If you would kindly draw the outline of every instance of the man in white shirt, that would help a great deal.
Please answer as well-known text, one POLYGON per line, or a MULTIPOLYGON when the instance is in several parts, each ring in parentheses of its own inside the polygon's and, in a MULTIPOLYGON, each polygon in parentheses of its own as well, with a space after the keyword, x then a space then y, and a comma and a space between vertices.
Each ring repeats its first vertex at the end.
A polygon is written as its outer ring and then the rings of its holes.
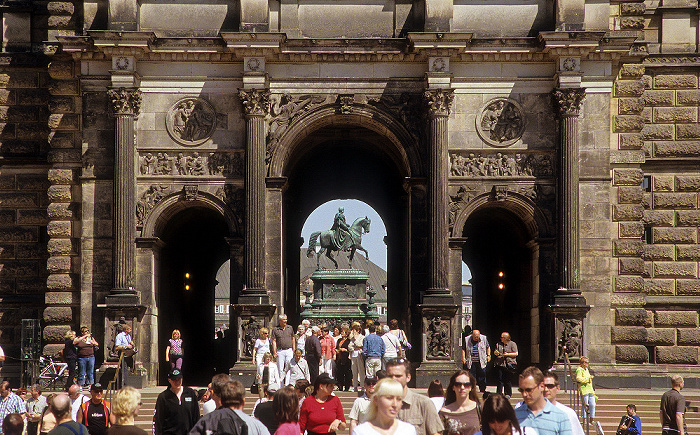
POLYGON ((364 384, 364 394, 355 400, 348 416, 350 420, 349 431, 352 434, 354 428, 358 425, 368 421, 370 406, 377 382, 376 377, 366 377, 364 384))
POLYGON ((68 390, 68 395, 71 401, 71 414, 74 421, 77 421, 77 414, 79 410, 83 403, 89 401, 89 398, 82 394, 82 387, 74 383, 68 390))
POLYGON ((556 407, 565 412, 570 421, 573 435, 584 435, 584 431, 576 413, 573 409, 564 405, 556 400, 556 396, 560 390, 560 386, 557 374, 548 370, 544 376, 544 383, 545 387, 543 395, 556 407))

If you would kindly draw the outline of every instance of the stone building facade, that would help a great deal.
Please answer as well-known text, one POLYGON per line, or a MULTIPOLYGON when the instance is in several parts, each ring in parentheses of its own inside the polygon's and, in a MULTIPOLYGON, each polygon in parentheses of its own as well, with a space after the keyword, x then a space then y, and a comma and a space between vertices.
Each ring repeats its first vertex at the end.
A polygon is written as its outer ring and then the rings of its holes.
POLYGON ((65 330, 87 324, 103 339, 102 372, 117 358, 111 347, 120 319, 133 324, 138 347, 138 373, 145 383, 155 384, 164 375, 164 350, 172 329, 181 329, 192 356, 216 350, 217 358, 187 367, 191 379, 221 370, 250 373, 250 339, 279 312, 298 320, 300 229, 311 210, 327 200, 351 196, 372 204, 388 226, 388 316, 406 320, 419 384, 453 370, 460 353, 461 261, 473 270, 473 324, 491 338, 507 329, 521 348, 521 361, 547 366, 588 354, 602 385, 666 386, 669 371, 690 375, 687 385, 695 383, 700 348, 699 301, 700 154, 698 28, 697 6, 680 0, 646 1, 535 0, 529 3, 501 0, 489 5, 447 0, 308 3, 304 0, 172 1, 16 1, 3 4, 3 51, 0 55, 0 264, 0 343, 9 355, 19 355, 20 318, 40 318, 45 353, 59 349, 65 330), (214 277, 230 259, 231 334, 213 339, 214 277))

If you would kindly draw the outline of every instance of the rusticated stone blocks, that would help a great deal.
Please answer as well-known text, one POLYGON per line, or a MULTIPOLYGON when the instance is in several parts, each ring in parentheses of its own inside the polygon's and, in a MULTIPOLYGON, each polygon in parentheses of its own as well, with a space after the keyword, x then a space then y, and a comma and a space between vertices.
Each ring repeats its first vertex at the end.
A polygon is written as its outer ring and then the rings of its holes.
POLYGON ((617 168, 613 170, 613 184, 616 186, 630 185, 631 186, 639 186, 643 179, 643 173, 640 169, 626 168, 617 168))
POLYGON ((623 204, 619 205, 613 205, 613 221, 639 221, 642 219, 644 210, 642 205, 636 204, 623 204))
MULTIPOLYGON (((620 69, 620 77, 627 78, 640 78, 644 75, 645 71, 645 67, 641 64, 624 64, 620 69)), ((626 3, 629 4, 631 3, 626 3)))
POLYGON ((675 221, 675 215, 673 210, 645 210, 643 216, 642 220, 644 224, 655 226, 673 226, 675 221))
POLYGON ((615 326, 611 329, 612 333, 612 340, 614 343, 633 344, 645 343, 651 345, 675 345, 675 329, 669 328, 649 328, 642 326, 615 326))
POLYGON ((670 295, 674 294, 675 280, 671 279, 644 279, 644 292, 649 295, 670 295))
POLYGON ((618 189, 618 204, 640 204, 643 198, 643 191, 640 186, 620 186, 618 189))
POLYGON ((641 96, 644 92, 644 84, 639 80, 618 80, 615 84, 615 95, 618 97, 637 97, 641 96))
POLYGON ((659 209, 693 208, 697 208, 698 200, 698 193, 680 192, 675 192, 671 193, 653 193, 653 204, 654 208, 659 209))
POLYGON ((653 228, 653 243, 665 244, 672 244, 697 243, 697 229, 693 228, 653 228))
POLYGON ((654 262, 653 272, 655 277, 670 278, 697 278, 697 262, 682 262, 676 261, 674 262, 654 262))
POLYGON ((680 295, 693 296, 700 296, 700 280, 696 279, 678 279, 677 282, 676 294, 680 295))
POLYGON ((674 103, 674 92, 665 90, 645 90, 642 95, 642 98, 646 106, 672 106, 674 103))
POLYGON ((700 261, 700 245, 697 244, 693 245, 676 245, 676 256, 678 260, 687 261, 700 261))
POLYGON ((615 240, 613 243, 613 247, 615 255, 621 257, 625 256, 630 257, 641 257, 643 251, 642 240, 615 240))
POLYGON ((654 77, 654 87, 660 89, 669 89, 690 88, 697 87, 698 83, 698 79, 697 76, 689 74, 661 74, 654 77))
POLYGON ((644 271, 644 261, 640 258, 631 257, 629 258, 624 257, 619 259, 619 273, 622 275, 641 275, 644 271))
POLYGON ((71 323, 73 320, 73 316, 71 307, 63 306, 52 306, 48 307, 44 310, 43 317, 44 322, 51 324, 52 323, 71 323))
POLYGON ((700 191, 700 176, 696 175, 679 175, 675 177, 676 183, 676 190, 681 191, 700 191))
POLYGON ((643 308, 617 308, 615 311, 617 324, 623 326, 643 326, 648 327, 652 325, 652 313, 643 308))
POLYGON ((696 90, 678 90, 676 93, 676 101, 679 106, 696 106, 700 105, 700 91, 696 90))
POLYGON ((658 327, 664 326, 669 327, 698 327, 698 311, 656 311, 654 324, 658 327))
POLYGON ((693 107, 677 107, 671 108, 663 107, 653 108, 653 118, 654 122, 665 123, 691 123, 697 121, 697 108, 693 107))
POLYGON ((615 292, 642 292, 644 288, 644 279, 640 276, 617 276, 615 279, 615 292))
POLYGON ((617 115, 613 117, 613 130, 618 133, 627 132, 636 132, 641 131, 644 127, 644 120, 641 116, 637 115, 617 115))
POLYGON ((698 347, 682 346, 660 346, 656 348, 656 362, 660 364, 698 364, 699 360, 698 347))
POLYGON ((639 238, 643 235, 644 229, 644 225, 640 222, 621 222, 617 225, 619 226, 619 238, 639 238))
POLYGON ((677 210, 676 213, 676 226, 691 226, 696 227, 700 226, 700 210, 677 210))
POLYGON ((642 345, 615 345, 615 357, 617 362, 626 363, 645 363, 649 361, 649 357, 647 348, 642 345))
POLYGON ((700 142, 696 141, 670 141, 666 142, 654 142, 654 157, 695 157, 700 156, 700 142))
POLYGON ((677 330, 678 338, 678 345, 693 345, 697 346, 700 345, 700 329, 694 329, 682 328, 677 330))

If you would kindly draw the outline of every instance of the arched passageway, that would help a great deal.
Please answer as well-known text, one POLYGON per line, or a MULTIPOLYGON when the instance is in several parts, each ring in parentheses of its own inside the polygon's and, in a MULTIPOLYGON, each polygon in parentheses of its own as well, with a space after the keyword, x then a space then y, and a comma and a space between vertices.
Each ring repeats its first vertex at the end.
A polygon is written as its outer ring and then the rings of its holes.
MULTIPOLYGON (((387 139, 370 130, 354 125, 335 125, 324 127, 308 135, 299 145, 293 159, 287 166, 288 186, 283 197, 283 231, 285 243, 284 263, 285 273, 285 310, 297 322, 299 313, 300 249, 302 242, 299 237, 304 221, 315 208, 329 200, 352 198, 366 202, 381 215, 387 230, 387 288, 390 295, 403 295, 399 297, 389 297, 388 308, 389 318, 405 319, 405 327, 409 326, 410 301, 418 296, 408 294, 408 252, 410 244, 408 216, 409 202, 407 193, 403 186, 405 176, 386 150, 387 139)), ((329 215, 326 227, 312 230, 316 231, 329 229, 333 222, 333 215, 329 215)), ((342 256, 341 267, 347 267, 347 260, 342 256)), ((346 216, 349 223, 359 216, 346 216)), ((377 237, 372 232, 364 237, 377 237)), ((307 246, 309 240, 304 240, 302 245, 307 246)))
POLYGON ((214 305, 217 271, 229 258, 229 248, 226 242, 229 232, 226 222, 218 212, 206 207, 195 206, 179 210, 165 225, 160 236, 164 245, 161 251, 158 271, 159 275, 159 339, 160 383, 168 384, 165 376, 170 367, 165 361, 165 350, 174 328, 181 331, 185 348, 185 358, 183 364, 183 373, 188 384, 206 384, 214 373, 228 370, 233 352, 235 339, 232 335, 222 339, 215 339, 214 324, 214 305))
POLYGON ((466 240, 463 252, 463 259, 472 272, 473 310, 473 327, 486 334, 493 349, 503 331, 508 331, 514 341, 518 344, 519 352, 518 360, 521 365, 538 361, 539 355, 533 355, 539 341, 539 312, 537 306, 537 246, 520 219, 506 208, 495 206, 482 207, 471 213, 465 224, 463 234, 466 240))

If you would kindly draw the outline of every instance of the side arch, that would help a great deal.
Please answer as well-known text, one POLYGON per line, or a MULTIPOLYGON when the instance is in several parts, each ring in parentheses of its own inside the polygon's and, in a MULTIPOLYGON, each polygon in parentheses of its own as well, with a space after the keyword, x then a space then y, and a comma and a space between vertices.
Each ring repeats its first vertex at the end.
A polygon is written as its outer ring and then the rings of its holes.
POLYGON ((187 200, 183 198, 182 192, 178 191, 172 193, 159 201, 146 218, 141 232, 141 236, 146 238, 157 237, 161 235, 169 221, 178 213, 186 209, 196 207, 201 207, 213 210, 220 214, 224 219, 227 225, 230 236, 240 235, 241 233, 239 222, 232 210, 219 198, 207 192, 198 192, 196 200, 187 200))
POLYGON ((400 171, 403 177, 411 177, 422 176, 424 172, 422 160, 417 141, 396 118, 381 110, 369 105, 353 106, 345 109, 345 113, 338 113, 338 106, 330 105, 316 109, 294 123, 285 132, 281 138, 272 156, 267 174, 272 177, 284 177, 292 164, 293 156, 304 154, 305 147, 312 146, 305 140, 316 132, 327 127, 360 127, 376 133, 378 137, 384 139, 379 142, 400 171))
POLYGON ((469 202, 457 213, 452 230, 451 237, 461 237, 468 219, 471 214, 478 210, 485 208, 502 208, 511 212, 521 220, 528 234, 529 239, 532 240, 539 238, 541 234, 551 234, 551 228, 544 214, 537 205, 528 198, 518 193, 508 192, 506 198, 500 200, 494 198, 492 192, 487 192, 475 198, 469 202))

